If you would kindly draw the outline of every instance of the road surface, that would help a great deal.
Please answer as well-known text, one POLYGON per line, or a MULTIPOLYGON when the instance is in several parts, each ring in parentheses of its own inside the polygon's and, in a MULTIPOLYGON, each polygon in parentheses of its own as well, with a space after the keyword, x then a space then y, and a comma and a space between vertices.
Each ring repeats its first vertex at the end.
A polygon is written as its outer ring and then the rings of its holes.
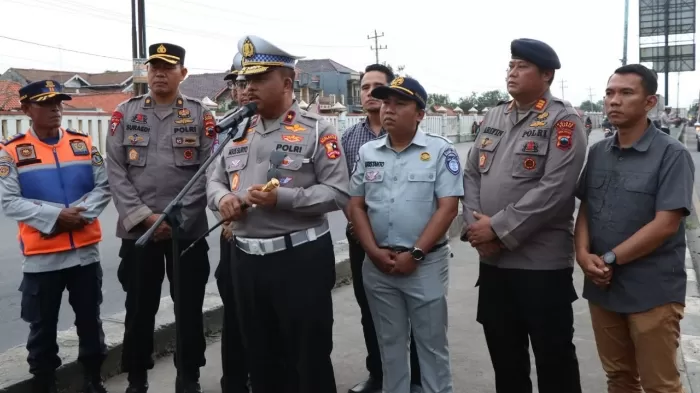
MULTIPOLYGON (((20 317, 20 306, 21 296, 18 290, 22 275, 20 250, 16 240, 17 232, 17 224, 0 214, 0 332, 0 352, 25 343, 27 338, 28 326, 20 317)), ((100 217, 103 230, 103 240, 101 244, 102 266, 104 271, 102 316, 107 316, 123 311, 124 307, 125 295, 117 279, 117 271, 119 264, 118 252, 121 243, 114 235, 117 216, 114 205, 110 204, 100 217)), ((342 212, 334 212, 329 214, 332 239, 336 242, 344 240, 346 221, 342 212)), ((210 280, 213 280, 215 268, 219 261, 219 232, 218 228, 207 239, 210 247, 209 256, 211 267, 210 280)), ((59 330, 69 329, 74 322, 74 314, 68 302, 68 295, 64 293, 59 320, 59 330)), ((458 152, 464 161, 471 143, 457 144, 458 152)), ((169 296, 167 278, 162 287, 162 296, 169 296)), ((209 222, 212 226, 216 221, 213 215, 209 212, 209 222)))
MULTIPOLYGON (((29 327, 20 317, 20 303, 21 297, 18 289, 21 279, 21 257, 16 239, 17 225, 0 214, 0 329, 3 333, 0 337, 0 352, 26 342, 29 327)), ((101 244, 102 266, 104 271, 102 316, 107 316, 123 311, 125 295, 116 277, 119 263, 118 253, 120 241, 113 235, 117 217, 115 207, 111 203, 100 217, 103 229, 103 240, 101 244)), ((336 242, 344 240, 346 220, 341 212, 334 212, 329 215, 332 239, 336 242)), ((213 275, 219 260, 219 230, 215 230, 207 239, 210 247, 209 256, 211 267, 210 280, 213 280, 213 275)), ((64 293, 59 320, 59 330, 69 329, 73 323, 74 315, 67 300, 68 296, 64 293)), ((463 164, 472 143, 462 143, 455 146, 463 164)), ((602 131, 594 130, 590 137, 590 144, 603 138, 602 131)), ((168 296, 168 285, 165 279, 162 290, 162 296, 168 296)), ((700 162, 700 153, 693 152, 696 162, 700 162)), ((209 213, 210 226, 216 222, 215 218, 209 213)))

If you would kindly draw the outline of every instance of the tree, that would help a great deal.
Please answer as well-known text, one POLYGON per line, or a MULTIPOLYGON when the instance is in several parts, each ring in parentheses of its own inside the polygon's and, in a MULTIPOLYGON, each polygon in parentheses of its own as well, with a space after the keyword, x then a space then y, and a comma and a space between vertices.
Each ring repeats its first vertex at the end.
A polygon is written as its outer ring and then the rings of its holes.
POLYGON ((509 96, 508 93, 498 90, 492 90, 483 93, 478 97, 477 102, 477 109, 481 110, 485 108, 491 108, 497 106, 499 102, 509 100, 509 96))
POLYGON ((603 110, 604 105, 602 100, 597 101, 599 102, 594 103, 589 100, 586 100, 581 103, 579 107, 582 111, 589 112, 602 112, 603 110))
POLYGON ((451 107, 455 106, 454 103, 450 102, 449 96, 446 94, 428 94, 428 97, 427 104, 431 107, 435 105, 447 107, 451 107))

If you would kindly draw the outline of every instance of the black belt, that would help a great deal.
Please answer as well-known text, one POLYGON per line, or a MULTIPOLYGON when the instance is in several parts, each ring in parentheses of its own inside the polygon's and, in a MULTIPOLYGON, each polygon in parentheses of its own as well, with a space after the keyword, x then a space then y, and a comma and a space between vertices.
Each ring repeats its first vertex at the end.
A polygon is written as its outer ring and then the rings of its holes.
MULTIPOLYGON (((412 251, 412 248, 405 247, 401 246, 383 246, 379 247, 382 249, 386 249, 399 253, 412 251)), ((425 253, 428 254, 437 251, 448 244, 448 241, 444 241, 444 242, 436 244, 429 250, 425 253)))

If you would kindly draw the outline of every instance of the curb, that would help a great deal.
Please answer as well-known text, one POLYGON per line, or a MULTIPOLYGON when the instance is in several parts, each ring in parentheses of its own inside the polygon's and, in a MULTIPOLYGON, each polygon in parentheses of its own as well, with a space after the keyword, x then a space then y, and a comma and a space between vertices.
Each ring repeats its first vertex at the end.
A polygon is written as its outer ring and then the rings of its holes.
MULTIPOLYGON (((82 387, 82 370, 77 361, 78 349, 78 340, 75 327, 67 330, 58 332, 57 339, 59 351, 63 364, 56 372, 59 389, 65 393, 79 392, 82 387)), ((23 344, 0 354, 0 393, 30 393, 30 376, 26 360, 27 352, 23 344)), ((124 329, 123 324, 125 315, 124 311, 103 318, 103 328, 108 349, 106 358, 102 368, 103 379, 107 379, 121 373, 121 366, 120 362, 124 329)), ((172 352, 175 342, 174 306, 170 297, 162 297, 156 319, 156 325, 154 333, 154 356, 159 357, 172 352)), ((211 282, 206 285, 203 310, 205 336, 213 336, 221 331, 223 319, 223 305, 215 282, 211 282)), ((351 279, 351 270, 349 260, 347 240, 335 243, 336 269, 336 287, 346 285, 351 279)), ((448 231, 448 237, 459 236, 463 220, 460 212, 448 231)))

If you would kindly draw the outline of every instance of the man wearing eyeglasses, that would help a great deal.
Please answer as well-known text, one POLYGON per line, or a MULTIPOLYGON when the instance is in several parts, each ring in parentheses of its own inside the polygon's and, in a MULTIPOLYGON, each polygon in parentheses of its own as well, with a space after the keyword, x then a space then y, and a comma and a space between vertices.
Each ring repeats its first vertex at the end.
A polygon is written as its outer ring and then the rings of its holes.
MULTIPOLYGON (((222 362, 222 373, 221 382, 222 393, 249 393, 248 378, 248 368, 246 363, 242 336, 239 324, 236 317, 236 310, 234 289, 231 277, 230 262, 232 246, 231 241, 233 237, 230 225, 223 225, 220 240, 220 261, 216 269, 215 274, 217 285, 224 307, 224 317, 221 336, 222 346, 221 352, 222 362)), ((225 76, 233 101, 239 105, 244 105, 248 102, 243 91, 245 87, 245 77, 238 74, 242 66, 241 62, 242 58, 241 54, 237 53, 234 58, 230 73, 225 76)), ((227 133, 219 133, 212 146, 212 155, 216 150, 221 142, 226 138, 227 133)), ((238 110, 240 106, 236 106, 224 115, 225 117, 238 110)), ((214 166, 209 166, 207 174, 211 175, 214 166)), ((217 211, 213 211, 216 218, 220 220, 221 216, 217 211)))
POLYGON ((337 390, 331 361, 333 314, 331 291, 335 284, 335 257, 326 213, 342 209, 348 201, 348 173, 338 136, 333 126, 317 115, 300 109, 293 97, 296 58, 257 36, 247 36, 239 41, 238 48, 243 57, 243 67, 239 75, 246 76, 246 97, 257 104, 258 114, 252 121, 243 139, 230 143, 216 162, 207 189, 209 207, 220 212, 224 219, 233 221, 234 248, 231 267, 236 293, 236 300, 250 367, 252 390, 257 393, 333 393, 337 390), (261 189, 271 177, 279 180, 280 187, 267 192, 261 189))

